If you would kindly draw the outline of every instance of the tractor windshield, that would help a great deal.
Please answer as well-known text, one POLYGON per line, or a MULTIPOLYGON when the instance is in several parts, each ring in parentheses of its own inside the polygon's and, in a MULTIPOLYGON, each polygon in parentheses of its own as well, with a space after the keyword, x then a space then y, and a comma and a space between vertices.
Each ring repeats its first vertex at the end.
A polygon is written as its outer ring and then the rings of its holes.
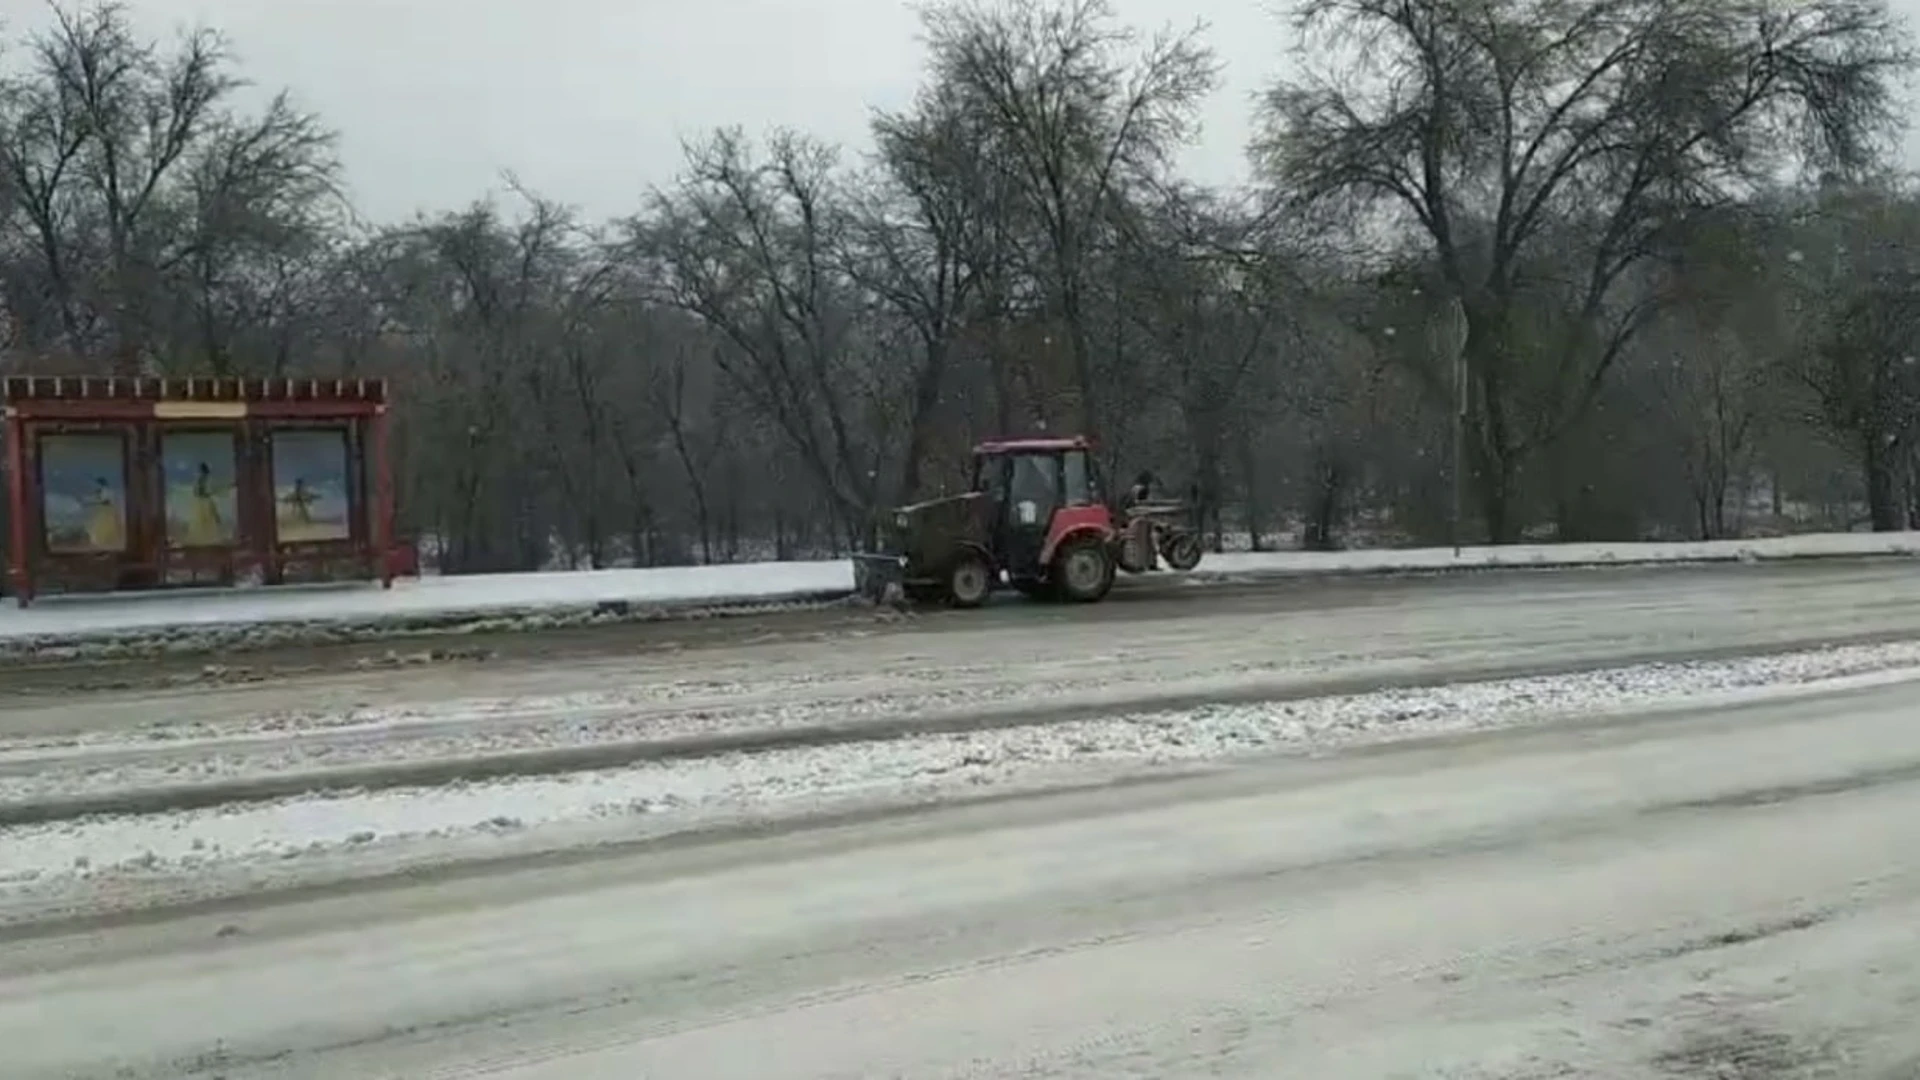
POLYGON ((1029 454, 1014 457, 1009 492, 1011 500, 1016 504, 1028 503, 1050 512, 1058 499, 1060 480, 1059 472, 1060 458, 1050 454, 1029 454))

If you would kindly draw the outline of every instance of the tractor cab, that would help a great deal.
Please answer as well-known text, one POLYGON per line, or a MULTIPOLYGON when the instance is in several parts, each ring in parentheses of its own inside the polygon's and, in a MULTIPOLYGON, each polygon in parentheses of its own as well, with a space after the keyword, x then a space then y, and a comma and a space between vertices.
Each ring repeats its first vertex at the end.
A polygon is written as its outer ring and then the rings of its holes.
POLYGON ((1078 437, 981 442, 974 450, 971 489, 985 497, 985 516, 997 565, 1012 585, 1029 594, 1044 591, 1055 585, 1052 563, 1061 546, 1070 537, 1099 536, 1103 546, 1112 533, 1112 526, 1089 441, 1078 437))

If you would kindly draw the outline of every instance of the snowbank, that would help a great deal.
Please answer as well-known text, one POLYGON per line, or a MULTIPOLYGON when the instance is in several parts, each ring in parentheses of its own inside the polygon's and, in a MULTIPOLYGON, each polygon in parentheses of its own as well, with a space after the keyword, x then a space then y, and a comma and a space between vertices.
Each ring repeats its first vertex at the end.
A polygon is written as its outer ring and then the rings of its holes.
POLYGON ((387 590, 365 583, 226 590, 173 590, 150 593, 42 597, 27 609, 0 605, 0 653, 59 654, 68 644, 121 642, 136 651, 186 651, 398 632, 500 628, 528 629, 590 621, 641 618, 663 614, 694 615, 717 609, 743 609, 839 599, 852 591, 852 569, 848 562, 836 561, 439 577, 400 580, 387 590), (247 631, 248 641, 236 640, 235 629, 247 631))
POLYGON ((1596 566, 1671 563, 1743 562, 1789 559, 1920 555, 1920 532, 1815 534, 1754 539, 1692 542, 1544 544, 1460 548, 1382 549, 1329 552, 1245 552, 1208 554, 1196 574, 1238 575, 1391 572, 1504 568, 1596 566))
POLYGON ((1656 664, 1575 675, 1517 679, 1294 701, 1223 705, 1078 722, 675 761, 567 775, 308 797, 182 813, 94 818, 0 829, 0 923, 51 903, 106 904, 151 889, 204 891, 221 887, 261 888, 303 877, 303 864, 383 869, 653 835, 747 817, 816 812, 860 804, 885 805, 1201 766, 1256 755, 1321 752, 1386 741, 1510 727, 1576 715, 1735 703, 1920 679, 1907 647, 1853 647, 1713 663, 1656 664))
MULTIPOLYGON (((0 605, 0 654, 59 655, 66 646, 121 641, 134 651, 183 651, 383 633, 474 629, 487 620, 500 627, 535 629, 560 623, 830 600, 852 591, 852 570, 846 561, 831 561, 422 578, 399 582, 390 590, 354 585, 44 598, 26 610, 0 605), (239 641, 232 628, 258 628, 239 641)), ((1717 542, 1536 545, 1467 548, 1379 549, 1345 552, 1272 552, 1211 554, 1189 578, 1198 581, 1304 574, 1377 573, 1904 555, 1920 555, 1920 532, 1827 534, 1717 542)))

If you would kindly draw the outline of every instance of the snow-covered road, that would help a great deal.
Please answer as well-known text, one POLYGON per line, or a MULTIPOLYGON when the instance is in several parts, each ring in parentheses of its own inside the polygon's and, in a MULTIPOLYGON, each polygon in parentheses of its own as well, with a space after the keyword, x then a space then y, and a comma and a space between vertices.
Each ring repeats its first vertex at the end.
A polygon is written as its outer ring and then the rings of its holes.
POLYGON ((1920 638, 1920 574, 1908 563, 1618 570, 1415 580, 1350 580, 1239 590, 1200 587, 1089 609, 1033 607, 879 621, 817 637, 611 656, 480 662, 285 678, 268 683, 6 697, 0 704, 0 802, 167 784, 742 731, 1005 715, 1015 720, 1281 697, 1798 646, 1869 636, 1920 638))
POLYGON ((1630 716, 1065 794, 955 807, 907 817, 530 866, 8 940, 0 952, 0 1035, 10 1080, 46 1077, 609 1077, 1053 1077, 1302 1076, 1907 1078, 1920 1066, 1920 888, 1920 706, 1909 684, 1689 714, 1630 716))
POLYGON ((1920 647, 1904 643, 1701 663, 1647 665, 1585 673, 1412 688, 1278 702, 1227 704, 963 732, 694 756, 621 767, 421 786, 315 791, 299 786, 281 798, 228 799, 202 809, 69 816, 41 823, 0 825, 0 925, 115 910, 197 903, 260 892, 600 848, 769 822, 894 811, 903 807, 1156 776, 1284 755, 1323 755, 1385 743, 1552 723, 1604 714, 1733 705, 1853 688, 1902 684, 1920 689, 1920 647))

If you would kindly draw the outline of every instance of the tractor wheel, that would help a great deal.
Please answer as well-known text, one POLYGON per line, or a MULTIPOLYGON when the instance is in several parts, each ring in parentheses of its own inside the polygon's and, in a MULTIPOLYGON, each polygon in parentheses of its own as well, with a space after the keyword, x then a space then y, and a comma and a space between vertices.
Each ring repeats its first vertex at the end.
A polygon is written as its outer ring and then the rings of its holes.
POLYGON ((949 571, 946 584, 946 594, 951 605, 957 608, 974 608, 984 604, 991 590, 992 582, 992 570, 984 558, 976 554, 965 554, 958 558, 949 571))
POLYGON ((1052 576, 1057 592, 1066 599, 1076 602, 1089 603, 1101 600, 1110 590, 1115 580, 1115 566, 1103 544, 1088 538, 1072 542, 1056 556, 1052 569, 1052 576))
POLYGON ((1178 572, 1192 571, 1201 561, 1203 550, 1199 537, 1192 533, 1183 531, 1174 534, 1168 539, 1161 554, 1169 567, 1178 572))

